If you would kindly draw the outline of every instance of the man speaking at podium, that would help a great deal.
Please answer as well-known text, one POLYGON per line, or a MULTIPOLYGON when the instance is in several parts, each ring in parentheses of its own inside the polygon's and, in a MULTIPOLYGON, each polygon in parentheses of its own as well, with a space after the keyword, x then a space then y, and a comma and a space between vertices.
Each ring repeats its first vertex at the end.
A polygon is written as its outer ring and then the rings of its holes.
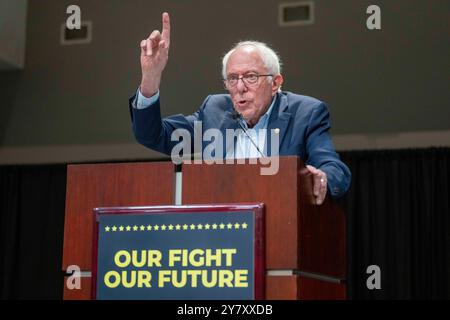
POLYGON ((170 42, 170 19, 168 13, 162 13, 162 33, 155 29, 147 39, 140 41, 142 78, 138 91, 129 101, 133 124, 133 130, 137 141, 149 148, 170 155, 176 143, 170 139, 174 131, 183 129, 193 135, 195 123, 201 122, 203 133, 209 129, 216 129, 223 133, 229 129, 239 129, 239 134, 226 141, 223 158, 256 158, 264 156, 285 155, 297 155, 303 159, 314 178, 314 193, 317 204, 322 204, 328 192, 334 198, 340 198, 349 188, 351 176, 349 169, 340 159, 335 150, 329 134, 330 125, 328 108, 323 102, 311 97, 280 91, 283 80, 280 70, 280 63, 277 54, 264 43, 252 41, 240 42, 224 56, 222 66, 222 75, 228 94, 209 95, 195 114, 185 116, 177 115, 161 119, 159 88, 163 71, 168 61, 170 42), (268 132, 279 139, 275 153, 268 145, 272 139, 261 132, 268 132))

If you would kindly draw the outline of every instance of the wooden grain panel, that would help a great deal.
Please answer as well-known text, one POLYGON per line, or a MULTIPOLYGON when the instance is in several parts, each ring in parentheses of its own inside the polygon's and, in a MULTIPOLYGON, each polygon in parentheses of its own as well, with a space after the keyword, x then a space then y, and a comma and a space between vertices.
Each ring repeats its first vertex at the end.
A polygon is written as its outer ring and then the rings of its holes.
POLYGON ((298 234, 297 179, 296 174, 299 163, 298 157, 282 157, 280 161, 280 166, 278 174, 269 176, 260 175, 261 165, 225 164, 202 165, 196 164, 183 164, 182 168, 183 178, 183 193, 182 198, 183 204, 203 204, 264 202, 266 218, 266 269, 298 269, 298 234))
MULTIPOLYGON (((273 176, 260 176, 260 165, 183 165, 183 204, 256 203, 263 202, 266 206, 266 269, 299 270, 345 278, 345 216, 343 211, 328 199, 324 205, 318 206, 313 204, 311 176, 298 157, 282 157, 280 161, 280 172, 273 176)), ((68 171, 63 269, 72 264, 79 265, 82 270, 91 271, 91 260, 93 220, 92 211, 93 207, 165 205, 173 203, 173 165, 169 163, 133 163, 131 164, 102 164, 69 166, 68 171)), ((334 297, 341 299, 346 285, 329 283, 323 284, 317 279, 301 279, 297 276, 266 276, 266 299, 330 299, 334 297)), ((65 298, 76 298, 90 299, 90 283, 88 293, 65 290, 65 298)))
POLYGON ((298 277, 299 299, 302 300, 346 300, 346 285, 342 283, 328 282, 316 279, 308 278, 301 276, 298 277))
POLYGON ((217 164, 211 165, 183 164, 183 204, 192 204, 263 202, 266 206, 266 269, 298 270, 327 275, 344 279, 346 272, 346 222, 345 214, 335 201, 331 201, 328 196, 323 206, 316 206, 312 191, 312 175, 305 167, 302 161, 296 157, 280 157, 280 168, 278 174, 271 176, 261 176, 260 171, 261 165, 229 164, 225 165, 217 164))
POLYGON ((298 300, 298 276, 266 276, 266 300, 298 300))
POLYGON ((346 285, 342 283, 329 282, 302 276, 293 275, 291 276, 266 276, 266 300, 342 300, 346 300, 346 285))
POLYGON ((63 298, 65 300, 90 300, 91 298, 91 278, 89 277, 82 277, 81 280, 81 288, 79 289, 73 289, 71 290, 67 288, 66 283, 68 277, 64 277, 64 288, 63 293, 64 291, 63 298))
POLYGON ((93 217, 92 209, 96 207, 166 205, 173 204, 174 192, 174 168, 171 162, 154 162, 152 163, 131 163, 68 165, 67 176, 66 207, 65 222, 63 264, 63 271, 70 265, 78 265, 82 270, 91 271, 92 247, 93 217))
POLYGON ((300 168, 298 181, 299 217, 299 270, 312 273, 321 274, 342 279, 346 279, 346 217, 344 212, 340 206, 336 201, 332 201, 328 195, 323 204, 319 206, 315 205, 314 198, 312 194, 312 174, 305 168, 300 168))

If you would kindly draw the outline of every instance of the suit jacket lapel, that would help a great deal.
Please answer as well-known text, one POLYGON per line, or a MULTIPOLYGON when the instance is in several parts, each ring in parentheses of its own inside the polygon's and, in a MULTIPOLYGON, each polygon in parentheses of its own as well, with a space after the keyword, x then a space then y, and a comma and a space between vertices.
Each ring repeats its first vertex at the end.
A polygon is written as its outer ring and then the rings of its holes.
POLYGON ((235 138, 227 142, 226 135, 226 130, 229 129, 233 130, 234 133, 236 129, 240 128, 238 123, 236 119, 233 118, 233 108, 231 105, 231 110, 226 111, 224 114, 224 118, 219 127, 222 133, 223 141, 223 157, 226 158, 227 150, 232 147, 234 149, 235 147, 234 142, 235 138))
MULTIPOLYGON (((292 114, 287 111, 288 107, 287 96, 278 93, 274 107, 271 113, 267 127, 266 140, 266 152, 267 156, 271 156, 271 141, 270 136, 273 129, 275 134, 279 134, 279 143, 280 149, 288 127, 292 114)), ((233 107, 231 104, 229 110, 225 111, 223 119, 219 126, 220 129, 223 135, 223 154, 225 159, 228 147, 235 148, 234 139, 230 141, 227 141, 226 136, 226 129, 236 130, 240 128, 236 119, 233 118, 233 107)))
POLYGON ((271 156, 271 132, 279 135, 279 148, 281 151, 281 146, 287 130, 292 114, 288 112, 288 104, 286 96, 279 93, 277 95, 277 100, 271 113, 267 127, 266 146, 266 152, 267 156, 271 156))

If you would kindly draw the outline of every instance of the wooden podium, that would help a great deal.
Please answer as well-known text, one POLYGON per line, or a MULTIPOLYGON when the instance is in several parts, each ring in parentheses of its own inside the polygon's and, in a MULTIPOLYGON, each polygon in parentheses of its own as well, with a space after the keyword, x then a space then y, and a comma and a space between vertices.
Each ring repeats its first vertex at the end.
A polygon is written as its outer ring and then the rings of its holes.
MULTIPOLYGON (((312 193, 312 176, 298 157, 279 157, 279 172, 275 175, 261 175, 260 170, 263 165, 257 164, 198 164, 183 164, 181 169, 182 179, 181 197, 183 205, 198 204, 257 203, 261 202, 265 204, 266 246, 266 299, 346 299, 345 277, 346 273, 346 220, 344 212, 336 203, 327 198, 324 204, 320 206, 314 205, 312 193)), ((78 265, 82 272, 81 289, 69 290, 64 281, 64 299, 91 299, 92 242, 93 230, 93 208, 98 207, 173 205, 175 197, 175 166, 170 162, 70 165, 68 169, 67 180, 63 267, 65 271, 69 265, 78 265)))

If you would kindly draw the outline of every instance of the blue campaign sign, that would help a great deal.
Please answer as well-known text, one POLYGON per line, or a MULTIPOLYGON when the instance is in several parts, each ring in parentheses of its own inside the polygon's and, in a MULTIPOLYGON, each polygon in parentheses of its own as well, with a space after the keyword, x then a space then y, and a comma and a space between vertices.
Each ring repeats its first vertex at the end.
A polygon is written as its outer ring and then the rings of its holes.
POLYGON ((262 205, 234 206, 166 207, 112 208, 96 209, 96 237, 94 264, 98 267, 94 270, 95 284, 95 298, 101 299, 261 299, 263 294, 263 265, 264 261, 262 237, 262 205))

